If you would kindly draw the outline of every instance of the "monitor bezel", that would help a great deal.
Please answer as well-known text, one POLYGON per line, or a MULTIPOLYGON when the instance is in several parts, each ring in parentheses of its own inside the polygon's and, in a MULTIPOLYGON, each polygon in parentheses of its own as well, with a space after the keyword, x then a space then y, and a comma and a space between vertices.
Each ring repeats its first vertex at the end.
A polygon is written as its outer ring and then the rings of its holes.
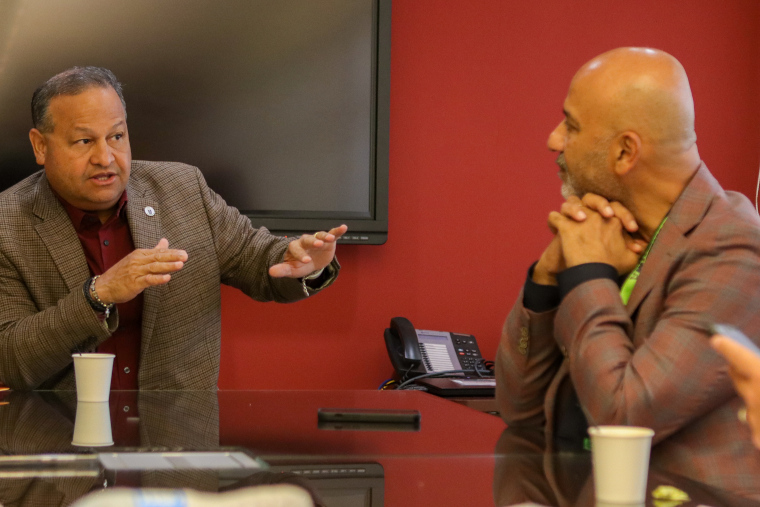
POLYGON ((366 218, 348 218, 335 212, 335 218, 311 218, 307 216, 295 217, 277 216, 278 212, 268 212, 260 213, 241 210, 256 227, 264 226, 274 234, 282 236, 297 236, 325 230, 344 224, 348 226, 348 233, 339 241, 343 243, 375 245, 385 244, 388 236, 389 166, 390 131, 390 86, 391 40, 391 0, 374 0, 373 11, 373 52, 372 79, 374 104, 371 121, 370 190, 370 216, 366 218))

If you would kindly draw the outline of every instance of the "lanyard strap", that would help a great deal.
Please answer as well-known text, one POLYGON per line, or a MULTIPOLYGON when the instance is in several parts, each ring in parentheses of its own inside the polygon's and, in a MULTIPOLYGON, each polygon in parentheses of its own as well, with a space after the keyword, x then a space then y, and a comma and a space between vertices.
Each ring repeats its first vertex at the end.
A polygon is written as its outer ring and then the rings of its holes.
POLYGON ((651 249, 653 246, 659 234, 667 219, 667 215, 661 222, 638 263, 634 269, 628 276, 622 285, 620 291, 621 299, 626 306, 640 274, 641 269, 645 262, 651 249))

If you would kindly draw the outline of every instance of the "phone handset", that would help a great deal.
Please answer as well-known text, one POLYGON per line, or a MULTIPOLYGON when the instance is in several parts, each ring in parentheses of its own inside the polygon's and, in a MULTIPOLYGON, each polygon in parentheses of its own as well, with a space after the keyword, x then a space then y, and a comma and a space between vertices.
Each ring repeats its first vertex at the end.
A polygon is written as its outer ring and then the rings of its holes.
POLYGON ((397 334, 400 338, 403 346, 404 360, 411 366, 415 366, 419 364, 421 359, 420 349, 416 331, 412 324, 408 319, 401 317, 396 317, 391 319, 391 332, 397 334))
POLYGON ((395 317, 391 319, 390 327, 385 330, 384 337, 389 357, 395 370, 401 374, 411 371, 422 370, 421 365, 421 355, 416 331, 411 323, 408 319, 401 317, 395 317))

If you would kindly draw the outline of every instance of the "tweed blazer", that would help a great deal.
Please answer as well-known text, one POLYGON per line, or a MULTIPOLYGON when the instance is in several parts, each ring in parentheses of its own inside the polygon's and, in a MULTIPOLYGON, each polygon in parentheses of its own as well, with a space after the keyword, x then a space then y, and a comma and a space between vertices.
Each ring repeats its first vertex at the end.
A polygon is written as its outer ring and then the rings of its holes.
POLYGON ((608 279, 590 280, 574 288, 554 310, 535 314, 523 307, 522 293, 506 320, 496 360, 497 380, 496 394, 502 416, 508 424, 545 426, 552 435, 557 390, 562 379, 569 375, 590 423, 646 426, 655 430, 654 444, 668 445, 671 449, 702 447, 704 455, 690 453, 683 466, 708 466, 712 458, 716 474, 724 474, 726 488, 741 482, 744 472, 737 469, 745 462, 747 473, 757 473, 757 456, 751 445, 748 427, 737 420, 736 412, 742 403, 733 389, 724 360, 708 345, 710 323, 729 323, 738 327, 760 344, 760 221, 750 201, 740 194, 723 190, 703 163, 671 209, 668 218, 650 252, 627 305, 622 304, 618 285, 608 279))
MULTIPOLYGON (((210 189, 197 168, 178 163, 133 161, 127 192, 126 214, 135 248, 153 248, 161 238, 168 238, 170 248, 186 249, 189 259, 181 271, 172 275, 170 283, 144 290, 139 385, 141 389, 216 389, 220 362, 221 310, 220 282, 234 286, 258 301, 290 302, 306 297, 299 280, 269 278, 268 267, 281 261, 289 240, 273 236, 265 228, 255 229, 249 220, 210 189)), ((108 338, 118 326, 118 311, 103 322, 86 301, 81 287, 90 274, 81 244, 65 210, 53 194, 43 171, 39 171, 0 194, 0 381, 15 389, 74 389, 72 351, 91 351, 108 338)))

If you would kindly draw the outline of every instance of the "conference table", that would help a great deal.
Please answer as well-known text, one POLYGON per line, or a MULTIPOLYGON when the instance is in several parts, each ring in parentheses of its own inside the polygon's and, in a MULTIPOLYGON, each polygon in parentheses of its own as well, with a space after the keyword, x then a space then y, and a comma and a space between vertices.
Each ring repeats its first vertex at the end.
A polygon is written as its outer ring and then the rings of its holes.
MULTIPOLYGON (((430 506, 503 506, 531 502, 543 505, 595 505, 590 454, 582 449, 556 448, 538 428, 508 428, 498 416, 419 391, 112 391, 108 403, 77 403, 75 391, 0 392, 0 505, 68 505, 88 493, 120 486, 147 488, 189 488, 202 491, 227 491, 241 487, 282 482, 295 483, 316 493, 327 507, 430 506)), ((648 492, 661 485, 674 486, 690 496, 683 506, 759 505, 760 477, 744 479, 739 489, 713 470, 684 474, 683 453, 675 465, 669 466, 667 456, 659 456, 655 446, 650 467, 648 492)), ((648 495, 647 505, 671 506, 655 499, 648 495)))

